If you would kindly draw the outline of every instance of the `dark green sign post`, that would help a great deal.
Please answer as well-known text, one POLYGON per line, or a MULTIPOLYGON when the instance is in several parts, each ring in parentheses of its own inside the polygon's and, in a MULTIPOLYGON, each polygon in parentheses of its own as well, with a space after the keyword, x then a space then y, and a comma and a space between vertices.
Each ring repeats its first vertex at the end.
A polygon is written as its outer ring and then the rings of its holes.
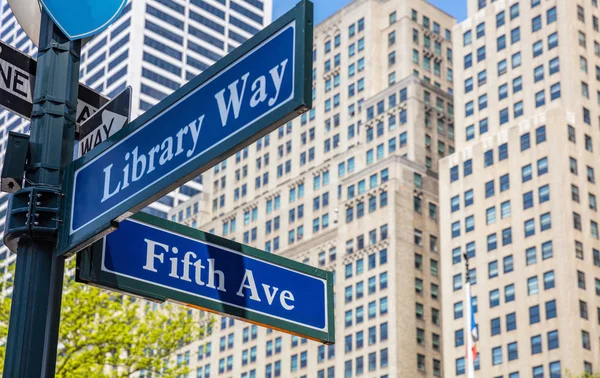
POLYGON ((25 187, 11 196, 5 236, 5 243, 15 245, 18 250, 4 372, 4 377, 16 378, 53 377, 55 368, 64 266, 64 258, 57 257, 54 251, 58 226, 58 210, 60 203, 60 185, 62 178, 62 168, 73 160, 73 151, 81 40, 70 41, 59 29, 43 10, 40 37, 29 149, 30 156, 25 172, 25 187))

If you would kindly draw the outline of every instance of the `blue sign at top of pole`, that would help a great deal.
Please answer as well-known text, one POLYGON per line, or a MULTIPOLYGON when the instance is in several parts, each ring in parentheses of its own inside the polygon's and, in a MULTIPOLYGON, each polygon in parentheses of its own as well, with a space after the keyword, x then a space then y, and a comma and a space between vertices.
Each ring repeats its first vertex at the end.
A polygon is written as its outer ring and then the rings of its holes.
POLYGON ((234 51, 83 157, 70 165, 65 183, 66 208, 59 249, 64 253, 73 253, 115 229, 115 223, 123 220, 187 181, 196 177, 208 168, 312 107, 312 3, 304 0, 292 10, 234 51))
POLYGON ((116 20, 126 5, 127 0, 40 0, 44 9, 56 24, 70 40, 74 40, 86 38, 94 35, 107 28, 110 24, 116 20))

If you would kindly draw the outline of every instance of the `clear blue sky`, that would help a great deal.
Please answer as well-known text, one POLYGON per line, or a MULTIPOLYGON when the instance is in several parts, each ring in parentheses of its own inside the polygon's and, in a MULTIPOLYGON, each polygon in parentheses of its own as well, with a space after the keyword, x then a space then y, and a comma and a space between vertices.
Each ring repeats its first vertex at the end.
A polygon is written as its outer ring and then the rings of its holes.
MULTIPOLYGON (((315 7, 315 15, 316 23, 320 23, 320 22, 351 1, 352 0, 313 0, 315 7)), ((429 2, 439 7, 448 13, 457 18, 458 21, 462 21, 466 16, 466 6, 467 0, 429 0, 429 2)), ((280 16, 295 5, 299 0, 273 0, 274 6, 274 19, 280 16)))

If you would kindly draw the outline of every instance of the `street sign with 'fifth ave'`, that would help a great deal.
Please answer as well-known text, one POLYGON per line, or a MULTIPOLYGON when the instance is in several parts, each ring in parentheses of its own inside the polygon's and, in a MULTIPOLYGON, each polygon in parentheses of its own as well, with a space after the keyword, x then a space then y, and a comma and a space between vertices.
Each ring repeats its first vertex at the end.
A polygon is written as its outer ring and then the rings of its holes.
POLYGON ((77 279, 85 283, 140 296, 156 301, 170 301, 240 319, 329 344, 333 343, 335 338, 333 311, 333 273, 316 268, 188 227, 143 213, 139 213, 120 224, 118 229, 77 255, 77 279))

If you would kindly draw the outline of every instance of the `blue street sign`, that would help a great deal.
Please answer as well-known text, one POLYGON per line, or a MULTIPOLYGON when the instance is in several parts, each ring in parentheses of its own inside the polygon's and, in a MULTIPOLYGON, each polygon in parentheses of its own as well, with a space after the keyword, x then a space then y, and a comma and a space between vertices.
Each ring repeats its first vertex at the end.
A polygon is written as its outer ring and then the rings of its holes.
POLYGON ((90 37, 98 33, 107 27, 118 18, 128 0, 40 0, 44 9, 56 24, 70 40, 75 40, 90 37))
POLYGON ((191 228, 141 213, 121 223, 117 230, 78 255, 78 279, 84 282, 161 301, 168 300, 239 318, 328 343, 334 342, 333 319, 333 273, 324 271, 191 228))
POLYGON ((185 182, 196 177, 211 166, 312 107, 311 89, 312 81, 312 3, 304 0, 295 8, 203 73, 70 166, 67 172, 65 227, 59 246, 62 253, 73 253, 115 229, 114 221, 121 221, 185 182))

